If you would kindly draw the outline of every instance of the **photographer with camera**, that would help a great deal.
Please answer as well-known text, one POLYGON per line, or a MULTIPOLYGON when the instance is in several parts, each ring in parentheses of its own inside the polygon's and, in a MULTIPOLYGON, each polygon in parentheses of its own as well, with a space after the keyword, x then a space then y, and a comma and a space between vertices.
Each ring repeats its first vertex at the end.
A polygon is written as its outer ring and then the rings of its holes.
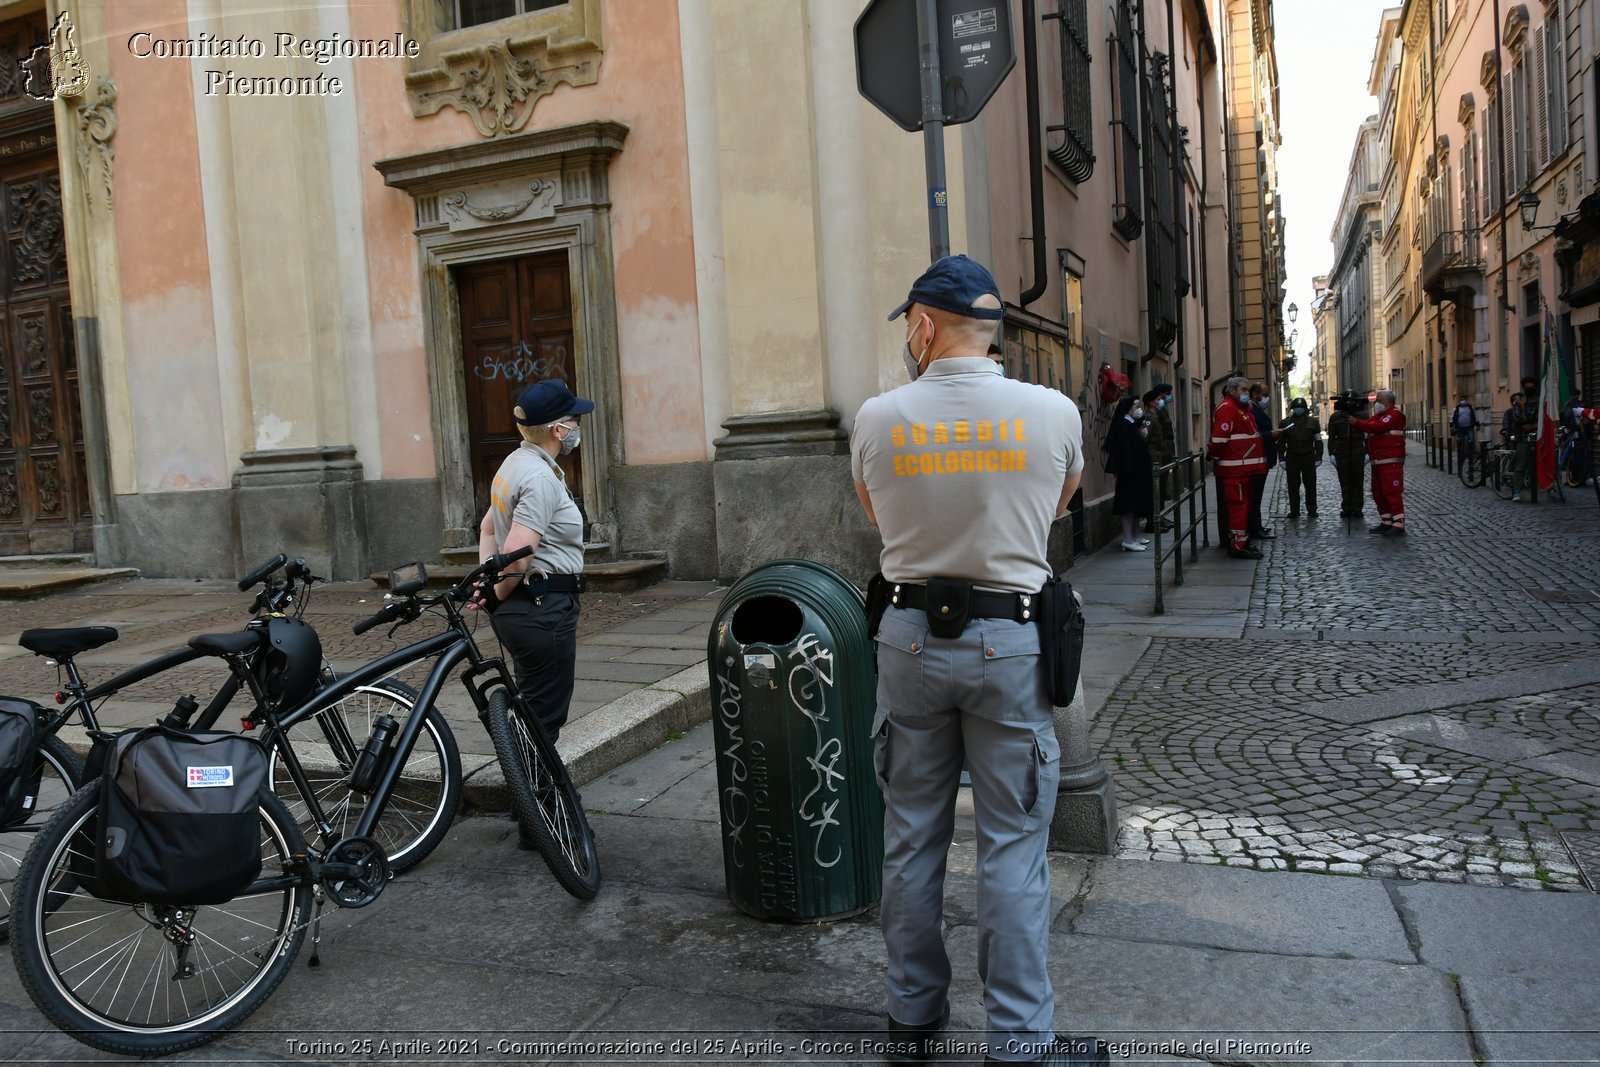
POLYGON ((1350 392, 1344 392, 1330 398, 1334 408, 1328 423, 1329 454, 1339 479, 1341 494, 1341 518, 1362 518, 1363 504, 1361 478, 1366 452, 1365 435, 1351 426, 1352 421, 1366 406, 1366 397, 1350 392))
POLYGON ((1350 420, 1349 427, 1367 434, 1367 449, 1372 461, 1371 491, 1379 516, 1379 525, 1369 527, 1369 533, 1391 536, 1405 536, 1405 519, 1403 501, 1403 475, 1406 444, 1404 414, 1397 406, 1395 393, 1390 389, 1378 390, 1372 418, 1350 420))

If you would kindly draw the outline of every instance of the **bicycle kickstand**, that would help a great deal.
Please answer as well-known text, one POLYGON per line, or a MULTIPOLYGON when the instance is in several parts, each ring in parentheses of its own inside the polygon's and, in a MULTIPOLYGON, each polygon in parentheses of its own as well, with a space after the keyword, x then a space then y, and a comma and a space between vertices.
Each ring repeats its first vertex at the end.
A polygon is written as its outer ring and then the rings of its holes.
POLYGON ((319 885, 314 890, 315 903, 311 931, 312 951, 307 963, 308 968, 318 968, 320 964, 320 958, 318 949, 321 941, 320 928, 325 901, 325 896, 319 885))

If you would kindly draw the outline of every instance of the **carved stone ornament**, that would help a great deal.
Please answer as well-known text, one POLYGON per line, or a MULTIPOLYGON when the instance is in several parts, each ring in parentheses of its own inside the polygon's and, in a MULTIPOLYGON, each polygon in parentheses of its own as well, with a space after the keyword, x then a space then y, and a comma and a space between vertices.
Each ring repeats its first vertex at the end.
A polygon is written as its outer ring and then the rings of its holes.
POLYGON ((1475 112, 1475 102, 1472 92, 1462 93, 1459 104, 1458 120, 1462 126, 1470 126, 1475 112))
POLYGON ((601 55, 599 0, 580 0, 471 27, 443 31, 415 7, 418 0, 410 0, 404 9, 410 34, 420 42, 420 55, 410 63, 405 82, 415 117, 424 117, 449 106, 467 115, 484 137, 500 137, 525 128, 538 101, 562 84, 577 86, 593 84, 598 80, 601 55))
POLYGON ((1508 48, 1514 51, 1519 47, 1530 23, 1530 18, 1526 4, 1517 4, 1510 7, 1506 13, 1504 21, 1503 44, 1508 48))
POLYGON ((535 179, 527 184, 528 195, 509 203, 493 206, 475 203, 467 191, 462 191, 441 197, 441 205, 451 219, 450 225, 451 231, 472 228, 474 223, 490 225, 522 217, 529 219, 551 218, 560 202, 560 185, 558 181, 547 179, 535 179))
POLYGON ((1498 79, 1499 69, 1494 49, 1484 51, 1480 65, 1480 84, 1491 98, 1495 95, 1498 79))
POLYGON ((115 107, 117 93, 114 85, 108 78, 100 77, 92 98, 86 97, 77 114, 78 136, 77 157, 86 181, 86 191, 97 186, 103 194, 106 207, 111 207, 113 187, 113 148, 111 142, 117 130, 115 107))
POLYGON ((1518 261, 1519 280, 1525 280, 1538 274, 1539 270, 1539 257, 1530 251, 1522 254, 1518 261))

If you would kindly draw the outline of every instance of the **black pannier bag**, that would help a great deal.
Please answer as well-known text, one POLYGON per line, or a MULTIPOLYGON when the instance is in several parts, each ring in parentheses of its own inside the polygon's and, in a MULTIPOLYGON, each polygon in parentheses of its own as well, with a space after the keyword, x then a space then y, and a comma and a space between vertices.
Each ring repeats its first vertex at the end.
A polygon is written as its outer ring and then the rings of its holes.
POLYGON ((30 701, 13 698, 0 697, 0 826, 7 826, 24 821, 31 813, 29 809, 31 800, 37 793, 38 766, 36 753, 38 724, 41 710, 40 706, 30 701))
POLYGON ((268 756, 255 740, 227 732, 181 732, 160 725, 120 734, 105 750, 92 878, 79 879, 92 894, 107 899, 163 905, 208 905, 230 901, 259 876, 261 868, 261 826, 258 797, 267 782, 268 756))
POLYGON ((1046 584, 1039 597, 1038 624, 1040 628, 1041 665, 1047 694, 1054 707, 1068 707, 1076 694, 1080 671, 1085 622, 1071 583, 1054 576, 1046 584))

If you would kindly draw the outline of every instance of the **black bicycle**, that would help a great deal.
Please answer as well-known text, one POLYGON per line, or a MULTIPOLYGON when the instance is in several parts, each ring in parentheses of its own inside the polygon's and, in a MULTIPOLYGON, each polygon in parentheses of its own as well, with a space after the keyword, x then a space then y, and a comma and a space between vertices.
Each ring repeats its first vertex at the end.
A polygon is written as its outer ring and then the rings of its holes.
MULTIPOLYGON (((204 1044, 251 1015, 282 981, 328 900, 343 908, 363 908, 379 898, 391 874, 387 851, 375 834, 428 717, 411 714, 403 723, 379 722, 365 739, 350 783, 365 799, 348 835, 335 832, 318 847, 307 847, 296 817, 274 795, 261 794, 262 876, 231 901, 215 906, 179 907, 100 899, 81 886, 73 872, 85 870, 98 807, 98 790, 83 790, 66 803, 40 832, 18 873, 13 955, 24 987, 45 1017, 80 1041, 110 1051, 151 1057, 204 1044)), ((482 656, 465 613, 480 585, 493 585, 506 565, 531 553, 528 549, 487 561, 445 593, 423 597, 427 577, 419 564, 391 571, 391 602, 355 627, 357 634, 382 624, 405 625, 432 611, 444 617, 445 631, 397 651, 334 681, 294 708, 265 715, 268 731, 289 731, 423 658, 435 661, 414 704, 431 710, 446 679, 465 664, 460 677, 492 736, 521 824, 563 887, 581 899, 593 898, 601 883, 598 856, 578 792, 541 724, 516 691, 503 660, 482 656)), ((292 746, 277 749, 304 796, 307 776, 292 746)))
MULTIPOLYGON (((308 602, 307 590, 319 581, 305 562, 280 553, 238 581, 241 593, 260 586, 250 610, 253 617, 242 632, 197 636, 187 646, 120 673, 91 689, 84 681, 75 657, 118 640, 117 629, 104 626, 28 630, 19 637, 21 646, 54 662, 63 677, 54 708, 41 708, 36 728, 37 763, 24 800, 24 817, 0 830, 0 936, 8 929, 14 882, 26 850, 54 811, 84 784, 84 761, 58 734, 74 721, 91 734, 101 730, 97 711, 105 701, 153 677, 224 651, 230 674, 202 711, 191 694, 182 698, 164 722, 182 729, 212 729, 242 690, 250 690, 255 704, 240 718, 244 729, 253 729, 286 703, 296 703, 333 680, 314 630, 300 619, 308 602)), ((353 824, 365 801, 347 787, 351 736, 367 737, 372 720, 385 713, 407 718, 416 706, 416 691, 390 678, 361 688, 295 730, 270 739, 274 787, 308 835, 329 836, 353 824), (290 776, 282 751, 297 747, 309 754, 303 786, 290 776)), ((457 746, 444 719, 432 708, 425 717, 426 738, 404 770, 396 801, 374 831, 390 851, 392 868, 403 871, 423 859, 444 836, 459 802, 461 776, 457 746)))

